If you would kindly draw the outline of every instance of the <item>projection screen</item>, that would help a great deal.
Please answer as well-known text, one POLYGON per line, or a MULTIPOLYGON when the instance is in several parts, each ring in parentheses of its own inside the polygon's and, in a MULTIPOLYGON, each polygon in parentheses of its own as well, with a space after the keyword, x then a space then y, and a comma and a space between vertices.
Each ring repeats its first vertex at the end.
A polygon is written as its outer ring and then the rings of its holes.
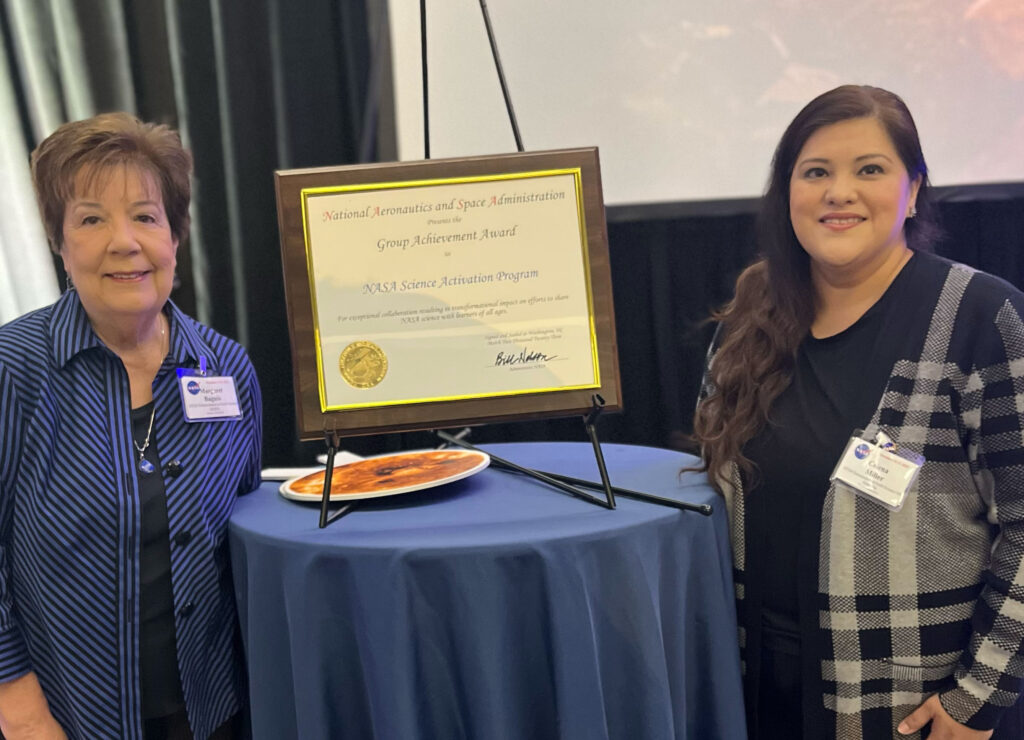
MULTIPOLYGON (((847 82, 879 85, 902 95, 915 115, 936 186, 1024 182, 1024 3, 1019 0, 864 0, 854 3, 837 0, 637 0, 490 0, 488 7, 526 150, 599 146, 606 202, 613 205, 750 198, 761 194, 774 145, 789 119, 814 95, 847 82)), ((514 152, 515 146, 488 43, 478 0, 427 0, 431 157, 514 152)), ((415 0, 388 0, 399 156, 404 160, 423 158, 419 3, 415 0)))

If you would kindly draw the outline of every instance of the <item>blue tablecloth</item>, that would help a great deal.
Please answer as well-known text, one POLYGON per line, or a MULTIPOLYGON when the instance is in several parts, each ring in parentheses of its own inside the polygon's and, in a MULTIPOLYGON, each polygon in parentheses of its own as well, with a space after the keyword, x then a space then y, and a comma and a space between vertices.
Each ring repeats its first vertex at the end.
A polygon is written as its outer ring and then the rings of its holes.
MULTIPOLYGON (((255 739, 521 739, 567 738, 582 739, 745 738, 725 507, 699 474, 678 472, 694 459, 668 450, 609 444, 603 447, 613 485, 716 506, 712 518, 619 497, 616 511, 599 508, 524 477, 492 469, 439 488, 371 501, 320 531, 317 506, 283 500, 272 482, 238 501, 229 527, 234 578, 248 663, 255 739)), ((519 464, 594 480, 598 474, 590 445, 567 443, 497 444, 483 448, 519 464)))

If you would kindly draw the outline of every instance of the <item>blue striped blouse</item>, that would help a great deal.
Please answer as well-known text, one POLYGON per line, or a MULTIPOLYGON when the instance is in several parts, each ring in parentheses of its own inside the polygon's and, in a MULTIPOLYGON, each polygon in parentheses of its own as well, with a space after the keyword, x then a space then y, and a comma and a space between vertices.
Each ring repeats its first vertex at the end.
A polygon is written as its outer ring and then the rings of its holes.
MULTIPOLYGON (((35 671, 55 717, 71 738, 141 738, 138 630, 140 504, 131 431, 129 381, 121 361, 96 337, 75 291, 67 292, 54 304, 0 326, 0 682, 35 671)), ((262 402, 255 373, 242 347, 183 314, 169 301, 170 350, 153 383, 156 434, 167 496, 178 664, 193 735, 204 739, 245 702, 245 681, 227 552, 226 525, 236 497, 259 486, 262 402), (208 373, 234 376, 243 417, 236 421, 185 423, 175 369, 195 366, 205 356, 208 373)))

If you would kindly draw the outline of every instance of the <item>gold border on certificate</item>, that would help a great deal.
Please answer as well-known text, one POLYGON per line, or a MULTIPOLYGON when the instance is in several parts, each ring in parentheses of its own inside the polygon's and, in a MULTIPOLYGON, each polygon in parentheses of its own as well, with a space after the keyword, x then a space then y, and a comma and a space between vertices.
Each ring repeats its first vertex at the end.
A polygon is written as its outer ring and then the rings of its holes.
MULTIPOLYGON (((305 250, 310 294, 312 298, 319 396, 321 412, 342 411, 350 409, 426 403, 587 389, 600 387, 600 369, 597 341, 593 318, 593 297, 590 276, 587 238, 582 199, 581 169, 579 167, 479 176, 435 178, 421 180, 305 188, 301 189, 305 250), (592 377, 591 382, 563 385, 541 385, 515 389, 457 394, 413 395, 408 397, 330 404, 325 384, 325 368, 333 364, 325 354, 321 333, 321 317, 315 280, 317 273, 310 230, 309 201, 311 197, 334 194, 375 192, 402 189, 406 190, 521 180, 534 180, 567 175, 572 177, 575 200, 575 211, 586 303, 592 377)), ((374 382, 356 385, 349 381, 353 387, 363 388, 375 386, 382 378, 376 378, 374 382)), ((382 350, 374 344, 375 353, 383 355, 382 350)), ((358 341, 352 346, 371 343, 358 341)))

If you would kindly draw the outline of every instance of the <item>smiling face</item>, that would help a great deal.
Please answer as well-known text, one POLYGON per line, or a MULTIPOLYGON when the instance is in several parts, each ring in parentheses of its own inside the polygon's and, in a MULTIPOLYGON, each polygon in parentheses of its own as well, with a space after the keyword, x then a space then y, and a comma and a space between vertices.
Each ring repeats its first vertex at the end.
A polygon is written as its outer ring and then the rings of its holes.
POLYGON ((812 273, 856 278, 871 274, 888 261, 901 258, 907 247, 903 227, 916 199, 921 178, 912 181, 889 136, 878 120, 871 116, 847 120, 820 128, 809 137, 798 155, 790 181, 789 197, 791 222, 797 238, 811 259, 812 273))
POLYGON ((79 172, 75 180, 74 197, 66 204, 63 226, 63 243, 60 251, 65 267, 91 320, 101 324, 153 320, 170 295, 176 263, 177 240, 171 234, 159 186, 149 172, 127 165, 119 165, 99 172, 79 172))

